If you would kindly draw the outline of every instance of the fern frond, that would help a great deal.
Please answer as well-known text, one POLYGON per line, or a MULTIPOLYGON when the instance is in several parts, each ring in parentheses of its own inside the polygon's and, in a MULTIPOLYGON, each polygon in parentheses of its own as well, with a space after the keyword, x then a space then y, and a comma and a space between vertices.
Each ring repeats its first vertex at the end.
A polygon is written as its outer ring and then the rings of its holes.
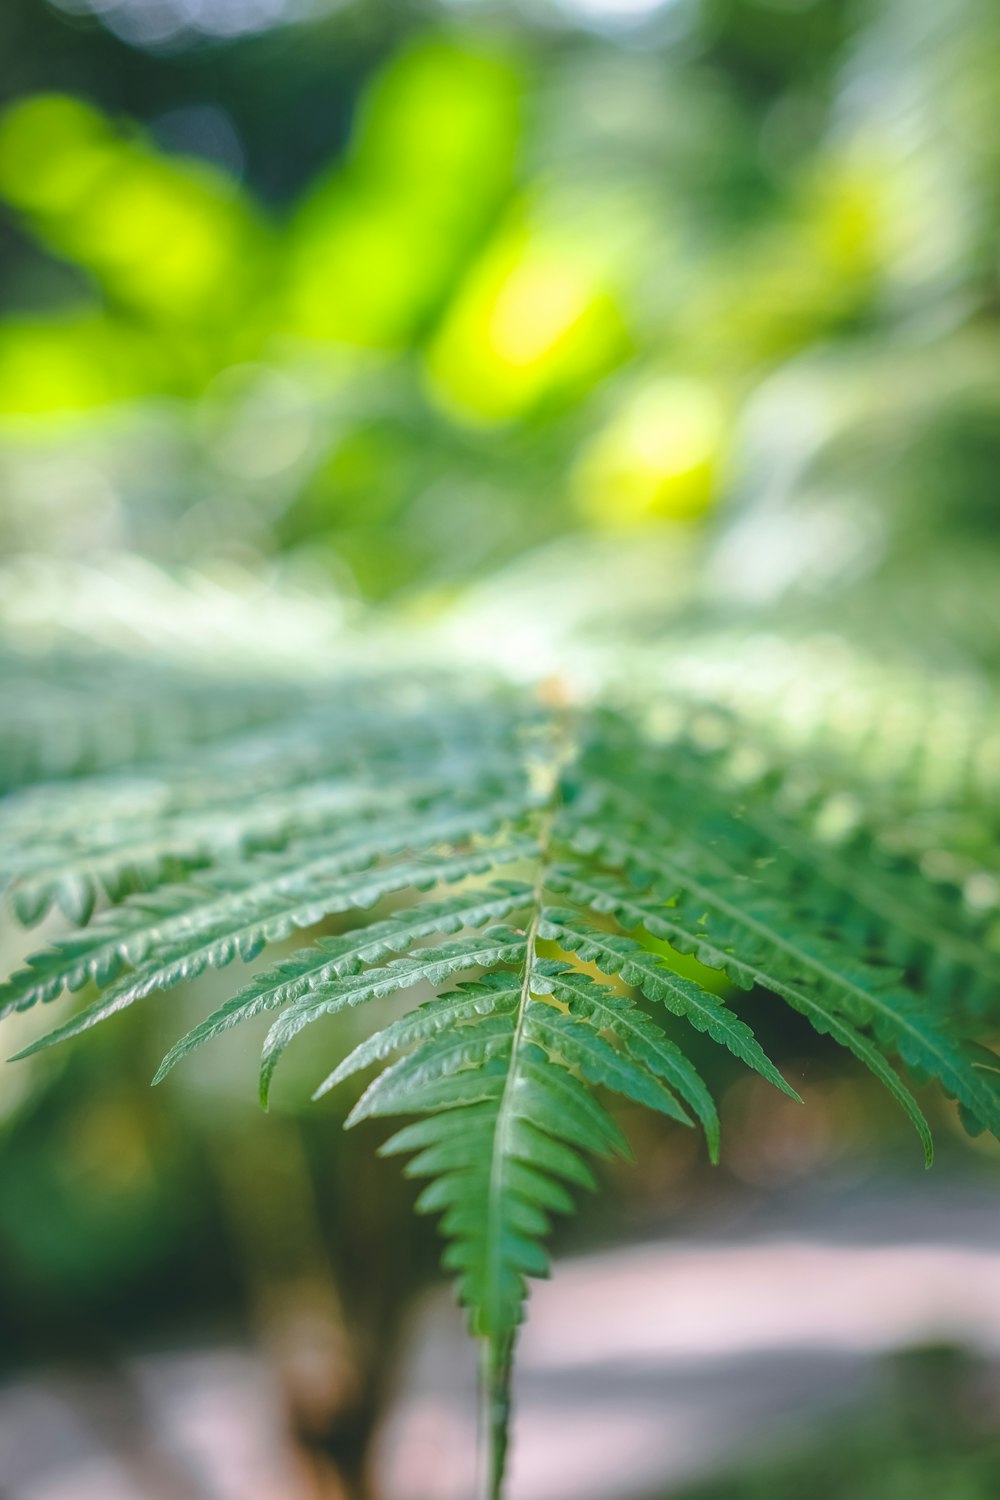
POLYGON ((313 1099, 319 1099, 341 1082, 393 1053, 433 1036, 440 1031, 479 1015, 485 1015, 512 1008, 517 1004, 521 981, 508 974, 487 973, 479 981, 468 981, 405 1014, 389 1025, 365 1039, 333 1070, 314 1092, 313 1099))
MULTIPOLYGON (((533 1006, 529 1008, 526 1024, 526 1035, 592 1085, 604 1087, 648 1108, 656 1110, 685 1125, 692 1125, 690 1117, 674 1096, 657 1077, 631 1058, 624 1056, 609 1045, 596 1025, 586 1025, 554 1006, 533 1006)), ((546 981, 551 985, 550 994, 563 998, 557 976, 540 974, 537 962, 532 971, 531 987, 534 993, 543 994, 546 981)), ((602 1013, 599 1006, 579 1005, 576 1014, 593 1022, 602 1013)))
MULTIPOLYGON (((615 992, 608 986, 596 983, 585 974, 571 970, 559 960, 536 961, 532 988, 538 993, 550 993, 566 1004, 571 1014, 588 1019, 596 1028, 612 1033, 621 1043, 634 1062, 672 1087, 694 1111, 703 1126, 712 1160, 717 1162, 719 1146, 719 1121, 714 1101, 697 1070, 657 1024, 628 997, 615 992)), ((547 908, 543 913, 539 928, 540 937, 557 942, 568 951, 572 951, 566 924, 559 921, 559 914, 547 908)))
POLYGON ((0 795, 24 787, 164 760, 172 752, 190 753, 191 747, 210 744, 300 715, 307 699, 299 682, 236 675, 229 679, 176 667, 84 653, 45 654, 15 651, 8 640, 0 646, 0 695, 11 708, 0 721, 0 795))
MULTIPOLYGON (((233 892, 215 882, 200 889, 204 899, 191 922, 181 919, 157 948, 157 954, 108 987, 96 1002, 16 1055, 21 1058, 77 1034, 153 993, 199 975, 208 967, 221 968, 238 957, 248 961, 257 955, 265 943, 285 938, 295 929, 310 926, 332 913, 371 906, 385 896, 409 888, 426 889, 443 882, 461 880, 530 855, 534 847, 525 840, 454 855, 428 856, 419 861, 401 862, 373 870, 363 869, 349 877, 339 872, 327 881, 308 866, 233 892)), ((14 976, 8 1009, 19 1009, 32 1002, 33 990, 21 991, 14 976)), ((34 972, 30 962, 25 974, 34 972)))
POLYGON ((260 1079, 261 1102, 266 1107, 271 1079, 278 1061, 292 1039, 316 1020, 344 1009, 424 982, 437 986, 458 972, 478 967, 491 968, 516 961, 523 954, 524 936, 511 929, 496 927, 471 937, 457 938, 445 945, 429 948, 370 967, 361 973, 325 981, 304 997, 292 1003, 273 1025, 264 1042, 260 1079))
MULTIPOLYGON (((629 1153, 609 1100, 615 1095, 680 1125, 700 1121, 712 1159, 719 1155, 719 1118, 710 1092, 682 1045, 690 1026, 790 1097, 798 1098, 747 1023, 760 990, 778 997, 871 1070, 906 1112, 930 1157, 930 1129, 893 1059, 956 1098, 969 1127, 1000 1131, 1000 1065, 945 1008, 956 984, 988 984, 998 961, 983 934, 902 855, 878 856, 867 832, 852 846, 825 845, 790 809, 779 777, 733 788, 718 757, 653 745, 628 715, 546 708, 530 693, 383 678, 346 684, 338 701, 285 705, 142 769, 22 790, 0 804, 0 868, 16 915, 32 923, 57 904, 81 929, 48 943, 0 988, 0 1014, 94 986, 97 997, 20 1056, 77 1034, 158 991, 261 951, 336 914, 352 913, 350 931, 319 937, 255 975, 169 1049, 155 1081, 195 1049, 246 1019, 274 1013, 260 1062, 263 1101, 285 1049, 314 1022, 416 988, 435 992, 320 1070, 317 1097, 372 1068, 376 1072, 347 1121, 414 1116, 382 1149, 413 1156, 406 1171, 429 1180, 417 1206, 436 1213, 473 1331, 485 1341, 497 1494, 506 1438, 510 1362, 531 1276, 546 1274, 550 1215, 573 1210, 572 1189, 595 1186, 590 1159, 629 1153), (675 967, 672 955, 692 955, 744 991, 739 1011, 675 967), (398 895, 402 906, 388 916, 378 903, 398 895)), ((963 1020, 989 1041, 981 1011, 963 1020)))
MULTIPOLYGON (((703 965, 720 970, 746 990, 756 985, 775 993, 806 1017, 817 1031, 830 1035, 857 1057, 890 1092, 918 1132, 927 1166, 934 1158, 930 1128, 914 1097, 869 1039, 821 999, 816 989, 785 981, 772 969, 741 960, 731 949, 719 946, 699 928, 674 919, 675 908, 662 899, 639 898, 632 889, 602 875, 586 880, 562 878, 562 888, 598 911, 613 913, 626 927, 641 928, 671 943, 679 952, 694 954, 703 965)), ((676 976, 666 979, 654 956, 627 938, 583 931, 576 952, 611 972, 619 971, 652 999, 660 999, 774 1083, 776 1071, 766 1058, 760 1066, 758 1045, 750 1032, 749 1041, 741 1033, 748 1030, 711 996, 702 990, 699 1007, 692 1009, 676 976)), ((963 1090, 985 1100, 988 1091, 968 1059, 955 1056, 963 1090)), ((578 937, 570 924, 562 925, 567 947, 578 937)), ((778 1074, 777 1085, 793 1096, 798 1097, 778 1074)), ((941 1037, 938 1044, 949 1047, 941 1037)))
POLYGON ((726 774, 727 757, 696 751, 680 742, 670 745, 670 775, 665 775, 648 750, 620 732, 626 788, 599 774, 589 784, 590 795, 605 799, 628 820, 652 807, 674 829, 673 846, 679 829, 745 871, 753 868, 755 880, 823 920, 838 923, 858 944, 878 948, 947 1004, 954 1000, 971 1010, 1000 984, 1000 952, 990 946, 986 918, 977 919, 958 896, 936 891, 920 870, 878 848, 873 839, 857 829, 844 847, 811 831, 811 823, 821 821, 828 796, 822 795, 803 806, 799 796, 794 817, 780 810, 784 791, 782 775, 775 766, 757 787, 726 774), (640 778, 644 791, 637 797, 634 784, 640 778))
POLYGON ((464 927, 474 928, 502 918, 526 904, 531 889, 518 882, 508 882, 460 892, 441 901, 424 903, 340 938, 319 938, 313 945, 254 978, 229 1001, 179 1040, 167 1055, 152 1082, 159 1083, 178 1061, 217 1035, 246 1019, 317 992, 332 980, 354 973, 363 965, 373 963, 388 954, 405 951, 424 937, 455 932, 464 927))
POLYGON ((431 1117, 423 1129, 407 1128, 386 1145, 389 1152, 421 1148, 410 1172, 434 1178, 417 1203, 422 1212, 444 1212, 440 1227, 449 1242, 444 1263, 459 1272, 459 1298, 469 1308, 472 1331, 490 1341, 498 1394, 505 1385, 513 1332, 522 1317, 526 1275, 546 1275, 549 1265, 542 1243, 549 1230, 548 1212, 569 1207, 563 1183, 590 1185, 583 1155, 629 1154, 623 1135, 573 1070, 583 1071, 677 1115, 674 1100, 645 1071, 624 1062, 599 1035, 531 996, 531 961, 528 957, 515 1005, 449 1028, 443 1049, 425 1044, 380 1075, 359 1102, 350 1121, 386 1114, 425 1114, 431 1117))
POLYGON ((435 810, 453 820, 466 804, 471 819, 496 809, 496 819, 523 806, 524 786, 514 776, 498 777, 489 764, 459 767, 448 756, 433 774, 384 784, 373 778, 371 769, 333 782, 313 780, 291 791, 270 785, 267 777, 259 788, 238 773, 199 787, 197 797, 166 798, 162 786, 153 787, 151 807, 136 805, 150 796, 112 783, 106 787, 87 785, 80 791, 89 814, 81 827, 73 801, 55 829, 34 811, 43 798, 18 799, 5 828, 0 817, 0 883, 8 883, 19 920, 31 925, 57 903, 71 921, 84 924, 103 894, 114 902, 213 863, 328 837, 345 844, 367 833, 374 842, 383 831, 387 853, 399 845, 399 831, 409 827, 422 834, 435 810))
MULTIPOLYGON (((568 952, 576 953, 583 962, 594 963, 605 973, 621 975, 622 979, 688 1022, 696 1029, 727 1049, 747 1066, 792 1098, 799 1098, 761 1049, 750 1027, 733 1015, 723 1002, 692 980, 683 977, 666 967, 653 953, 625 935, 613 934, 592 926, 575 914, 549 910, 546 914, 546 932, 568 952)), ((575 885, 560 874, 554 881, 571 895, 575 885)))
POLYGON ((65 989, 78 990, 90 977, 107 984, 127 964, 137 964, 153 948, 176 959, 197 937, 221 944, 229 937, 244 945, 244 957, 253 956, 253 946, 285 936, 296 926, 309 926, 331 912, 369 903, 396 887, 378 888, 378 877, 370 881, 377 893, 364 901, 347 900, 342 908, 335 904, 347 893, 365 895, 368 882, 357 874, 368 871, 381 859, 461 843, 491 833, 524 803, 508 801, 468 808, 429 807, 419 816, 364 820, 339 827, 329 839, 296 842, 280 853, 260 852, 218 863, 214 870, 189 881, 124 898, 123 905, 101 914, 84 935, 64 940, 30 960, 28 968, 0 988, 0 1013, 53 998, 65 989))

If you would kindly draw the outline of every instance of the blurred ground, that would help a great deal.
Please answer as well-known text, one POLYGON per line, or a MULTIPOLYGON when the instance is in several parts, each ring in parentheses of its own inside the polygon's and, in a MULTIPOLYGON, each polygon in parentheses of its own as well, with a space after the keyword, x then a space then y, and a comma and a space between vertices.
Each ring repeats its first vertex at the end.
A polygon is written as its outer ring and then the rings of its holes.
MULTIPOLYGON (((246 1351, 222 1349, 142 1359, 99 1376, 84 1370, 43 1375, 0 1391, 0 1482, 5 1500, 298 1500, 320 1494, 282 1425, 281 1390, 263 1362, 246 1351)), ((334 1497, 339 1491, 332 1484, 321 1492, 334 1497)))
MULTIPOLYGON (((809 1446, 835 1421, 843 1427, 892 1401, 894 1368, 888 1357, 921 1345, 952 1347, 982 1359, 962 1416, 979 1444, 1000 1443, 1000 1203, 978 1185, 951 1183, 930 1194, 890 1185, 788 1194, 767 1209, 718 1210, 697 1235, 565 1260, 552 1283, 537 1287, 520 1347, 512 1500, 645 1500, 809 1446)), ((58 1370, 8 1384, 0 1394, 0 1491, 6 1500, 329 1500, 352 1494, 317 1448, 297 1446, 283 1417, 287 1392, 265 1358, 248 1350, 218 1348, 135 1358, 106 1373, 58 1370)), ((413 1312, 373 1450, 371 1493, 381 1500, 467 1500, 474 1484, 475 1358, 449 1293, 428 1295, 413 1312)), ((938 1412, 944 1411, 951 1383, 932 1367, 928 1378, 938 1412)))
MULTIPOLYGON (((560 1263, 554 1280, 534 1289, 516 1383, 517 1421, 511 1480, 512 1500, 601 1500, 611 1494, 643 1500, 774 1452, 799 1445, 834 1414, 862 1409, 886 1396, 885 1356, 923 1343, 954 1345, 1000 1359, 1000 1202, 983 1192, 913 1193, 886 1185, 883 1193, 852 1193, 838 1201, 789 1198, 756 1224, 732 1223, 727 1230, 560 1263)), ((458 1317, 443 1294, 427 1300, 415 1321, 400 1377, 400 1393, 377 1442, 378 1490, 393 1500, 462 1500, 474 1490, 474 1362, 458 1317)), ((981 1414, 1000 1432, 995 1402, 981 1414)))

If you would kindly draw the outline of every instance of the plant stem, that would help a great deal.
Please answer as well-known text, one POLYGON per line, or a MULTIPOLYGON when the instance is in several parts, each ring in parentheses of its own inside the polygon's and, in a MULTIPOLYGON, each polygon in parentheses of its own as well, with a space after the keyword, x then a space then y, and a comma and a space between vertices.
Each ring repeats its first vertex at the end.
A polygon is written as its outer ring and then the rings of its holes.
POLYGON ((479 1488, 480 1500, 502 1500, 503 1484, 506 1462, 510 1414, 510 1386, 512 1365, 513 1337, 508 1335, 499 1345, 493 1338, 484 1339, 481 1348, 479 1379, 480 1413, 480 1456, 481 1474, 479 1488))
MULTIPOLYGON (((531 1000, 531 987, 554 828, 562 794, 562 772, 575 752, 569 733, 568 720, 564 710, 553 717, 547 756, 534 764, 534 776, 539 789, 544 791, 544 801, 538 813, 538 852, 530 919, 526 932, 524 968, 508 1072, 498 1110, 491 1167, 488 1214, 496 1232, 489 1238, 499 1256, 503 1165, 508 1155, 508 1137, 526 1016, 531 1000)), ((515 1330, 501 1331, 502 1320, 492 1315, 483 1344, 480 1365, 480 1427, 481 1477, 479 1491, 481 1500, 502 1500, 512 1400, 510 1394, 515 1330)))

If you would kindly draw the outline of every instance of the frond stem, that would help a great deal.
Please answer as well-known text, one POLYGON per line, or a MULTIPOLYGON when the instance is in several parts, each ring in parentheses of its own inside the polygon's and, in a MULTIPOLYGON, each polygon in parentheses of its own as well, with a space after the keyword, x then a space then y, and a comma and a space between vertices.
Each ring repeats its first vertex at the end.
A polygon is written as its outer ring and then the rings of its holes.
MULTIPOLYGON (((486 1237, 496 1256, 501 1240, 499 1226, 503 1189, 503 1169, 507 1156, 519 1057, 527 1014, 554 824, 561 796, 561 772, 571 754, 565 724, 557 722, 553 736, 551 761, 543 768, 550 780, 545 801, 539 813, 537 867, 531 898, 531 915, 526 932, 524 966, 508 1072, 499 1106, 493 1147, 488 1202, 488 1220, 498 1227, 486 1237)), ((480 1369, 480 1436, 485 1448, 481 1489, 482 1500, 502 1500, 510 1414, 510 1389, 514 1333, 498 1331, 496 1312, 490 1317, 493 1327, 484 1340, 480 1369)), ((499 1275, 499 1266, 494 1267, 494 1281, 499 1275)))

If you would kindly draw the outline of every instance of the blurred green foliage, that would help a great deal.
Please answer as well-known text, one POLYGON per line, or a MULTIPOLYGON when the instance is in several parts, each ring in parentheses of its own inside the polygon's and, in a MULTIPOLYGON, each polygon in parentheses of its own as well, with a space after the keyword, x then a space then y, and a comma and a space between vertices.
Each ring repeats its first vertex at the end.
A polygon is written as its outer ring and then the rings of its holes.
MULTIPOLYGON (((759 0, 678 0, 626 18, 614 8, 409 11, 393 5, 350 6, 247 36, 212 34, 212 4, 154 35, 149 15, 182 17, 185 7, 123 0, 90 15, 89 0, 36 14, 19 0, 6 16, 5 109, 0 120, 0 194, 9 211, 0 333, 0 544, 73 556, 133 548, 165 562, 260 564, 278 555, 366 598, 458 583, 559 532, 699 521, 742 487, 761 445, 776 477, 803 448, 855 450, 859 413, 838 411, 845 360, 854 386, 884 379, 897 447, 923 441, 921 421, 891 398, 913 360, 949 361, 949 385, 985 413, 978 453, 954 429, 944 451, 957 468, 994 462, 997 241, 1000 218, 991 96, 1000 70, 1000 23, 983 0, 951 0, 931 12, 892 0, 858 10, 837 0, 776 7, 759 0), (786 368, 821 384, 826 432, 818 433, 786 383, 782 416, 762 425, 758 399, 786 368)), ((880 475, 876 505, 891 488, 894 453, 867 467, 880 475)), ((240 7, 228 7, 224 31, 240 33, 240 7)))

